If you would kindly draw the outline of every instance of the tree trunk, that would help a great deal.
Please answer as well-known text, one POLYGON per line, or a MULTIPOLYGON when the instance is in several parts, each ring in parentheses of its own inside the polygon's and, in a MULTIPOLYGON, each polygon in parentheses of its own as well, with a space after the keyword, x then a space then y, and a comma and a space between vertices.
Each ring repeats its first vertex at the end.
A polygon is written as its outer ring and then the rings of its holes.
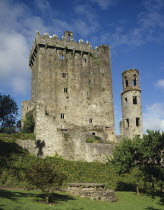
POLYGON ((136 187, 136 191, 137 195, 140 195, 139 189, 139 185, 137 183, 136 187))
POLYGON ((49 195, 46 195, 45 200, 46 203, 49 203, 49 195))
POLYGON ((163 190, 163 184, 160 184, 160 191, 162 194, 163 190))

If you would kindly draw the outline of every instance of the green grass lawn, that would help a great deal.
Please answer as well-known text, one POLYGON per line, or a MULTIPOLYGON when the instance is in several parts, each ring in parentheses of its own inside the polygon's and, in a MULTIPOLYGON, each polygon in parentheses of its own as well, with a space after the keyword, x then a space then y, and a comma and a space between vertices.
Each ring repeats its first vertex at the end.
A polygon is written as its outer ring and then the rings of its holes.
POLYGON ((112 203, 101 201, 94 201, 87 199, 76 197, 71 196, 67 194, 61 193, 54 193, 52 197, 54 203, 56 204, 51 205, 45 204, 41 202, 37 202, 36 199, 39 201, 42 197, 42 194, 38 191, 13 190, 4 189, 4 190, 0 189, 0 210, 4 209, 5 210, 35 210, 39 209, 43 210, 52 209, 61 210, 59 209, 74 210, 92 210, 96 209, 101 210, 164 210, 164 199, 161 197, 153 197, 144 195, 136 196, 136 194, 132 192, 116 192, 116 194, 118 201, 114 203, 112 203))

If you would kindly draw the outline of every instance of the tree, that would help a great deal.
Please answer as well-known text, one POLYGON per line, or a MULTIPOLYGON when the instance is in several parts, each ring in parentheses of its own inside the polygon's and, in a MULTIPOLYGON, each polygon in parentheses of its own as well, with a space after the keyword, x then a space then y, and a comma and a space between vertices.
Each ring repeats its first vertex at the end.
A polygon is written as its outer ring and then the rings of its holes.
MULTIPOLYGON (((133 139, 124 139, 121 143, 117 145, 113 153, 113 158, 112 162, 117 169, 119 174, 123 174, 127 173, 133 177, 133 182, 139 178, 141 177, 137 174, 140 174, 141 171, 145 181, 146 180, 152 184, 152 189, 154 189, 154 185, 155 181, 159 183, 162 183, 163 183, 164 179, 164 166, 163 168, 164 162, 163 164, 164 156, 164 132, 147 130, 147 135, 144 135, 143 139, 136 137, 133 139), (136 170, 134 169, 137 168, 136 170)), ((139 179, 136 183, 138 182, 139 184, 139 179)), ((162 184, 161 185, 161 190, 162 188, 162 184)))
POLYGON ((53 191, 62 185, 62 183, 66 177, 65 175, 60 173, 56 171, 53 165, 45 159, 43 159, 37 158, 37 160, 30 164, 25 173, 25 177, 26 181, 30 184, 30 187, 28 188, 32 188, 34 186, 38 189, 40 189, 45 195, 45 201, 48 203, 50 200, 50 195, 52 191, 53 191))
POLYGON ((147 135, 144 135, 143 140, 143 142, 141 146, 142 154, 142 170, 147 177, 147 180, 152 183, 152 190, 154 190, 154 181, 160 182, 163 183, 164 181, 164 138, 164 132, 157 131, 153 131, 147 130, 147 135))
POLYGON ((135 166, 139 164, 139 161, 141 157, 140 150, 140 144, 142 140, 138 137, 137 137, 132 140, 127 138, 124 138, 115 148, 113 152, 113 155, 112 162, 115 166, 116 167, 119 174, 129 173, 131 169, 135 167, 135 166))
POLYGON ((7 130, 11 130, 12 127, 15 126, 16 118, 18 114, 18 108, 16 102, 8 95, 4 95, 0 94, 0 122, 1 130, 3 131, 7 130))
POLYGON ((137 167, 134 167, 129 173, 125 173, 121 178, 121 181, 125 182, 123 183, 131 184, 135 186, 137 195, 140 195, 140 190, 139 190, 141 185, 143 184, 144 180, 143 174, 141 170, 137 167))
POLYGON ((32 110, 26 113, 26 114, 24 123, 22 131, 24 133, 33 133, 34 131, 35 123, 33 115, 33 111, 32 110))
POLYGON ((18 120, 16 124, 17 130, 20 131, 21 127, 21 120, 18 120))

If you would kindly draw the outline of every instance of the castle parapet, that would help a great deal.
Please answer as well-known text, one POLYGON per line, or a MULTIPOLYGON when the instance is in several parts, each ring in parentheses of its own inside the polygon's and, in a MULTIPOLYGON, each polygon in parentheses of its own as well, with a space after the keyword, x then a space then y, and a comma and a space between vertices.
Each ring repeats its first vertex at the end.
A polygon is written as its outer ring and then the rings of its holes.
POLYGON ((96 47, 96 49, 93 49, 92 46, 89 41, 84 42, 81 38, 79 41, 80 42, 75 42, 73 38, 73 33, 69 31, 65 31, 64 34, 64 36, 62 36, 62 39, 59 39, 57 35, 55 34, 51 36, 47 33, 44 33, 44 35, 42 37, 38 31, 36 34, 35 40, 30 53, 29 63, 31 64, 35 58, 39 47, 51 48, 55 48, 64 49, 74 52, 80 52, 88 54, 92 53, 93 54, 98 52, 107 48, 109 49, 109 46, 101 45, 103 46, 96 47))

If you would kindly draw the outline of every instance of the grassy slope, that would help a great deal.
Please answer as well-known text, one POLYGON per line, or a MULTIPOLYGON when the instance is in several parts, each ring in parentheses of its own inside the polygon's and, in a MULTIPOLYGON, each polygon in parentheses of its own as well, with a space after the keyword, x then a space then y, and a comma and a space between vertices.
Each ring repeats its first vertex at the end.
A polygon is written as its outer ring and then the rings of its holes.
POLYGON ((107 209, 114 210, 163 210, 164 206, 162 206, 162 202, 164 201, 158 197, 152 198, 144 195, 138 196, 137 197, 135 193, 129 192, 117 192, 116 195, 118 199, 119 200, 115 203, 111 203, 102 201, 93 201, 89 199, 80 198, 76 197, 72 197, 68 195, 64 194, 53 194, 53 201, 57 202, 56 203, 55 205, 50 205, 39 203, 35 201, 34 200, 37 196, 39 200, 40 195, 38 191, 34 191, 12 190, 0 190, 0 209, 11 210, 22 209, 27 210, 27 209, 31 210, 54 209, 80 210, 80 209, 87 210, 92 210, 96 209, 107 210, 107 209))

